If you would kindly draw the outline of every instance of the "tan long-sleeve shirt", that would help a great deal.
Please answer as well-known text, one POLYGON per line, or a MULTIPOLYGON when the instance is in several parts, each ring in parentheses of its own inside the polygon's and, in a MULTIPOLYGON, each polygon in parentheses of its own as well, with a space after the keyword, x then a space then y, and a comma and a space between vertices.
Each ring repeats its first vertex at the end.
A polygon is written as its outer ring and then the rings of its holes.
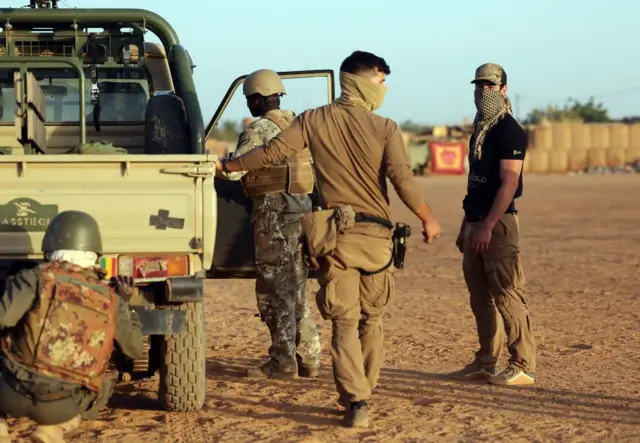
POLYGON ((314 161, 319 193, 323 206, 329 208, 344 205, 351 205, 355 211, 390 219, 389 197, 386 183, 388 178, 401 199, 415 213, 424 200, 422 193, 414 178, 406 155, 404 142, 397 124, 390 119, 379 116, 358 105, 330 104, 303 113, 294 120, 291 125, 264 146, 238 157, 242 170, 255 170, 281 161, 306 147, 310 149, 314 161))

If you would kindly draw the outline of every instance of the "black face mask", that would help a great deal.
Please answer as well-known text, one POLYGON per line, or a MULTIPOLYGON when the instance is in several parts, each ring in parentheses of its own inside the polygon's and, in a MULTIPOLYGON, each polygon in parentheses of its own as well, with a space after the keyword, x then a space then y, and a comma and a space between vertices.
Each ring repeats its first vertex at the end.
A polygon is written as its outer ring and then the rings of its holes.
POLYGON ((248 105, 249 109, 249 110, 252 116, 257 118, 258 117, 262 116, 262 107, 257 105, 256 103, 252 103, 248 105))
POLYGON ((259 99, 262 98, 255 95, 251 96, 247 97, 246 102, 248 108, 250 112, 253 117, 260 117, 262 114, 262 100, 259 99))
POLYGON ((247 100, 247 105, 250 112, 253 117, 260 117, 267 113, 267 112, 275 109, 279 109, 279 99, 274 102, 265 97, 259 96, 251 96, 247 100))

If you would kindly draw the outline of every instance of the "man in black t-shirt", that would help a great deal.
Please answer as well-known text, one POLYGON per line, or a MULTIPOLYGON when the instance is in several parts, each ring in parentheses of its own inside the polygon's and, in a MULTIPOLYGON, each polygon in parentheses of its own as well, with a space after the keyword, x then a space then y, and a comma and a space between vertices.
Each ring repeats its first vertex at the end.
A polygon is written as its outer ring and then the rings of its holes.
POLYGON ((491 62, 477 68, 474 80, 477 113, 469 146, 469 169, 467 193, 463 201, 464 216, 456 244, 463 256, 463 273, 470 295, 470 302, 476 321, 480 347, 473 362, 452 376, 465 379, 486 379, 489 383, 501 385, 528 385, 534 383, 536 348, 524 295, 524 274, 519 255, 519 228, 515 200, 523 194, 522 170, 527 140, 526 134, 512 115, 510 102, 507 96, 507 76, 502 67, 491 62), (510 358, 507 368, 498 374, 497 363, 506 337, 510 358))

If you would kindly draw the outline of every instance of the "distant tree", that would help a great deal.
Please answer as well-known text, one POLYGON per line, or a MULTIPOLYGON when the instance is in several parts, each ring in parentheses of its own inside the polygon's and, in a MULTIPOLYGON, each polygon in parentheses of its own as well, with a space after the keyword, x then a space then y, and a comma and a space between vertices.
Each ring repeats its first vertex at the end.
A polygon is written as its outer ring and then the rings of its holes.
POLYGON ((222 122, 212 131, 212 135, 214 139, 228 142, 232 142, 237 140, 241 132, 240 126, 239 122, 227 120, 222 122))
POLYGON ((400 124, 400 129, 405 132, 409 132, 417 134, 425 134, 431 131, 432 126, 418 123, 411 121, 413 120, 408 120, 400 124))
POLYGON ((551 122, 561 122, 574 121, 588 123, 603 123, 612 121, 608 114, 608 111, 602 103, 595 103, 594 98, 591 96, 587 102, 582 103, 575 99, 569 98, 566 104, 563 107, 550 105, 545 109, 534 109, 529 112, 524 122, 526 124, 538 124, 545 118, 551 122))

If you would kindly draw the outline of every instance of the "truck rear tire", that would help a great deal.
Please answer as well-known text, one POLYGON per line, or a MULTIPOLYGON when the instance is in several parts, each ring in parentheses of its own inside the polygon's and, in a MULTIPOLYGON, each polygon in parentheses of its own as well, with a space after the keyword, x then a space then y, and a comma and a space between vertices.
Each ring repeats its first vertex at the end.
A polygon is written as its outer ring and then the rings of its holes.
POLYGON ((189 154, 190 146, 190 139, 187 115, 184 104, 180 97, 173 94, 155 95, 150 98, 146 109, 145 120, 145 148, 147 153, 155 155, 162 154, 189 154))
POLYGON ((164 408, 169 411, 180 412, 188 412, 199 411, 203 406, 206 394, 206 359, 204 309, 203 302, 191 302, 178 305, 165 306, 166 309, 186 310, 187 314, 187 333, 165 336, 163 350, 162 362, 160 368, 159 398, 164 408))

